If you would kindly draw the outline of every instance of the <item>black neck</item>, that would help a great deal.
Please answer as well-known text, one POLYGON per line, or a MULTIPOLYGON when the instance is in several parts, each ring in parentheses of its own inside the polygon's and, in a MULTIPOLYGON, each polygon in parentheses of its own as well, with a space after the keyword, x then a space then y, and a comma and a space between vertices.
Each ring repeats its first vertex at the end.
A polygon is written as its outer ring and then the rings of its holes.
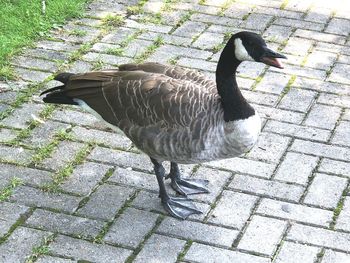
POLYGON ((226 122, 241 119, 245 119, 255 114, 254 110, 245 99, 242 94, 237 84, 236 79, 236 72, 237 68, 241 62, 235 58, 234 52, 234 48, 233 39, 231 39, 225 47, 221 55, 217 66, 216 73, 216 77, 217 89, 220 96, 224 111, 224 119, 226 122))

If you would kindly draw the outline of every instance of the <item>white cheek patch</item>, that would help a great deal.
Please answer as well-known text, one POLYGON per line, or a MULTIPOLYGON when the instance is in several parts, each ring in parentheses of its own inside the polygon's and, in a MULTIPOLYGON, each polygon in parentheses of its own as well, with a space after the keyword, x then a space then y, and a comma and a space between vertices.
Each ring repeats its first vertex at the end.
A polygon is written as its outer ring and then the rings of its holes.
POLYGON ((238 38, 234 40, 235 48, 235 55, 238 60, 243 61, 255 61, 248 53, 243 44, 241 39, 239 38, 238 38))

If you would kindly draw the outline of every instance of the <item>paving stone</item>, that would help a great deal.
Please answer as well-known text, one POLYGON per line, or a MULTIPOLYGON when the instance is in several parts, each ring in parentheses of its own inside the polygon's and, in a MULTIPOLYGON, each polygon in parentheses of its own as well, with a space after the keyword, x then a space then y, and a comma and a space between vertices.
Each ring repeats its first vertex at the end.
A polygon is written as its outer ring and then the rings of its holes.
POLYGON ((214 202, 218 195, 221 193, 224 186, 231 177, 233 175, 229 172, 216 170, 217 169, 212 169, 205 167, 199 167, 191 178, 208 180, 209 181, 208 188, 210 191, 210 193, 206 194, 197 195, 193 196, 193 200, 198 200, 206 202, 214 202))
POLYGON ((275 179, 287 182, 300 184, 305 185, 308 183, 308 179, 312 174, 313 170, 316 166, 319 158, 312 156, 298 153, 288 152, 279 167, 275 175, 275 179), (293 167, 293 169, 290 168, 293 167))
POLYGON ((216 63, 210 62, 204 60, 189 58, 180 58, 177 63, 177 65, 184 67, 198 69, 204 71, 208 71, 215 72, 216 68, 216 63))
POLYGON ((159 48, 156 51, 150 58, 150 60, 157 61, 159 60, 155 59, 157 56, 157 54, 169 54, 171 58, 172 57, 187 57, 199 59, 203 59, 204 60, 208 58, 212 55, 212 53, 207 51, 195 49, 193 48, 183 47, 171 45, 164 45, 159 48))
POLYGON ((128 169, 117 167, 113 174, 108 180, 108 181, 113 182, 124 185, 132 186, 140 188, 143 188, 155 191, 158 191, 159 187, 154 174, 145 173, 128 169))
POLYGON ((301 77, 297 77, 295 81, 293 82, 293 86, 297 87, 310 89, 321 92, 330 93, 341 95, 350 95, 349 86, 344 84, 332 83, 333 82, 314 80, 301 77))
POLYGON ((119 132, 109 132, 76 126, 72 129, 71 133, 74 138, 74 139, 86 142, 93 142, 105 145, 105 146, 118 148, 127 149, 131 147, 132 143, 122 132, 118 133, 119 132))
POLYGON ((338 57, 338 61, 337 62, 346 64, 350 64, 350 56, 346 55, 340 55, 342 56, 338 57))
MULTIPOLYGON (((291 75, 293 75, 310 78, 322 80, 326 78, 327 74, 325 70, 316 69, 305 67, 301 67, 298 65, 293 65, 287 64, 283 70, 283 73, 291 75)), ((274 67, 271 67, 269 68, 273 71, 279 72, 282 70, 274 67)))
POLYGON ((23 215, 29 211, 29 207, 27 207, 23 205, 7 202, 2 202, 0 208, 0 220, 10 221, 14 223, 15 222, 23 215))
POLYGON ((226 11, 225 9, 224 15, 230 17, 238 19, 242 19, 242 18, 247 16, 252 10, 252 6, 236 2, 235 1, 226 11))
POLYGON ((316 208, 312 208, 307 206, 274 200, 265 198, 259 205, 255 213, 291 220, 289 221, 295 221, 324 226, 327 227, 332 220, 333 212, 316 208))
POLYGON ((313 42, 312 40, 295 37, 292 37, 288 39, 288 41, 286 45, 283 49, 283 53, 292 54, 300 56, 304 56, 307 55, 308 52, 312 46, 313 42))
POLYGON ((345 19, 333 18, 332 18, 327 27, 325 30, 325 32, 339 35, 348 36, 348 35, 350 32, 350 28, 349 21, 345 19))
POLYGON ((97 127, 101 126, 106 128, 106 126, 99 121, 96 117, 91 114, 84 112, 70 110, 64 109, 66 110, 56 110, 51 117, 51 119, 67 123, 78 125, 88 126, 93 127, 97 127))
POLYGON ((139 210, 133 208, 129 208, 124 211, 122 215, 116 220, 108 231, 104 238, 106 242, 118 245, 123 245, 129 247, 136 248, 144 238, 152 229, 155 225, 156 221, 159 215, 145 211, 139 210))
MULTIPOLYGON (((236 27, 240 24, 240 20, 236 19, 234 19, 222 16, 212 15, 196 13, 191 16, 191 20, 196 21, 204 22, 206 23, 223 25, 232 27, 236 27)), ((221 36, 218 38, 224 40, 220 37, 223 37, 221 36)), ((201 35, 206 34, 206 32, 201 35)))
POLYGON ((313 40, 324 42, 333 42, 339 44, 344 44, 345 42, 345 37, 337 35, 324 33, 308 30, 301 29, 297 29, 293 36, 295 36, 308 39, 313 40))
POLYGON ((59 235, 49 246, 50 251, 56 255, 59 255, 72 258, 79 260, 98 262, 104 263, 105 262, 123 262, 131 255, 132 251, 127 249, 114 247, 107 245, 103 244, 91 243, 87 241, 76 239, 66 236, 59 235))
POLYGON ((266 65, 262 63, 256 63, 246 62, 242 62, 238 68, 237 71, 238 76, 241 77, 254 78, 254 79, 258 77, 265 71, 266 65))
POLYGON ((336 229, 342 229, 340 230, 350 231, 350 196, 346 197, 344 202, 343 207, 336 222, 336 229))
POLYGON ((52 181, 52 174, 49 172, 37 169, 8 164, 0 164, 0 177, 3 179, 10 181, 11 179, 15 177, 19 179, 24 183, 31 185, 39 186, 43 185, 52 181))
POLYGON ((128 27, 135 28, 140 30, 144 30, 156 32, 161 33, 168 33, 172 30, 172 26, 162 25, 158 23, 157 24, 147 23, 148 24, 143 23, 139 23, 135 21, 130 19, 126 19, 125 22, 125 26, 128 27))
POLYGON ((60 187, 65 191, 81 195, 89 195, 93 189, 102 179, 106 174, 111 167, 106 165, 95 163, 87 162, 82 163, 84 164, 79 165, 75 168, 73 172, 64 182, 60 187))
POLYGON ((31 82, 35 82, 35 83, 44 81, 46 79, 52 75, 52 73, 40 71, 33 70, 17 67, 15 67, 14 70, 15 74, 22 79, 22 80, 31 82))
POLYGON ((284 242, 275 262, 278 263, 291 263, 295 262, 312 263, 317 259, 317 254, 318 254, 320 250, 319 248, 306 245, 289 242, 284 242))
POLYGON ((268 255, 272 255, 281 239, 284 231, 287 225, 285 221, 269 218, 258 216, 254 216, 238 245, 238 248, 256 252, 268 255), (261 242, 262 239, 265 242, 261 242))
POLYGON ((322 259, 322 263, 346 263, 350 262, 350 255, 348 254, 343 253, 339 252, 336 252, 332 250, 329 250, 327 249, 322 259))
POLYGON ((255 13, 253 13, 248 16, 248 18, 239 26, 245 28, 252 30, 259 31, 261 31, 260 32, 264 30, 272 19, 272 16, 263 14, 255 13))
POLYGON ((77 212, 78 215, 88 216, 88 217, 105 220, 110 220, 114 217, 117 212, 134 192, 132 189, 124 187, 104 184, 98 188, 96 192, 91 195, 89 201, 81 208, 77 212))
POLYGON ((155 32, 144 32, 137 38, 143 39, 150 40, 152 41, 158 37, 161 36, 165 44, 169 44, 178 46, 179 45, 184 46, 188 46, 191 44, 192 40, 191 38, 182 37, 173 35, 167 35, 159 34, 155 32))
POLYGON ((68 42, 55 41, 44 40, 37 42, 36 46, 43 49, 53 50, 57 51, 72 52, 78 49, 79 49, 80 45, 68 42))
POLYGON ((218 168, 230 170, 230 171, 240 173, 245 173, 262 177, 269 178, 272 174, 275 168, 275 165, 257 161, 240 158, 233 158, 231 159, 227 159, 216 161, 208 162, 207 165, 218 168))
POLYGON ((88 62, 101 62, 104 64, 109 64, 115 66, 131 62, 131 59, 129 58, 112 55, 98 53, 90 52, 81 57, 88 62))
POLYGON ((266 263, 270 262, 270 259, 240 252, 236 251, 228 250, 211 246, 206 245, 197 243, 193 243, 183 259, 193 262, 208 263, 216 263, 219 258, 221 263, 229 263, 233 262, 248 263, 254 262, 255 263, 266 263))
POLYGON ((334 127, 341 113, 341 109, 337 107, 328 106, 326 105, 315 104, 311 109, 305 121, 305 125, 313 126, 321 128, 326 129, 332 130, 334 127))
POLYGON ((46 208, 50 208, 64 211, 70 213, 74 211, 78 206, 82 198, 71 196, 64 194, 59 194, 46 192, 33 188, 25 186, 18 186, 14 191, 10 199, 19 203, 40 208, 41 207, 46 208))
POLYGON ((278 96, 273 94, 263 93, 256 91, 241 90, 243 95, 247 100, 248 102, 252 103, 259 104, 267 106, 272 106, 274 107, 278 102, 278 96))
POLYGON ((45 166, 43 167, 53 170, 58 170, 62 168, 70 162, 74 160, 79 151, 83 148, 84 144, 75 142, 67 141, 61 141, 56 148, 49 158, 45 159, 42 163, 41 166, 45 166))
POLYGON ((290 10, 302 12, 305 12, 310 9, 311 5, 311 2, 309 1, 304 1, 290 0, 292 1, 288 1, 287 6, 286 4, 285 9, 290 10))
MULTIPOLYGON (((257 12, 266 14, 271 15, 275 17, 281 17, 288 18, 299 19, 302 17, 302 13, 299 12, 295 12, 287 10, 283 10, 275 8, 270 4, 272 3, 271 1, 266 4, 267 6, 265 7, 259 6, 263 4, 264 4, 263 1, 258 0, 259 8, 259 9, 256 10, 257 12), (269 4, 270 6, 269 8, 268 6, 269 4)), ((276 4, 279 1, 275 1, 276 4)))
POLYGON ((298 201, 304 191, 304 187, 289 184, 270 180, 261 179, 244 175, 236 174, 232 182, 230 183, 229 187, 233 189, 244 191, 255 194, 256 195, 260 195, 285 199, 294 201, 298 201))
POLYGON ((312 182, 308 192, 304 199, 304 203, 309 204, 315 205, 326 208, 335 208, 341 196, 343 191, 346 187, 347 183, 347 179, 335 176, 331 176, 324 174, 317 174, 312 182))
POLYGON ((269 71, 264 75, 264 77, 263 78, 256 87, 256 90, 267 92, 279 95, 283 90, 286 86, 290 78, 288 75, 281 74, 269 71))
POLYGON ((292 88, 293 89, 290 89, 288 93, 283 97, 279 106, 279 108, 285 109, 294 110, 302 112, 306 112, 309 108, 313 100, 315 99, 316 93, 311 91, 292 88))
POLYGON ((308 11, 306 16, 304 19, 304 20, 321 23, 326 24, 329 19, 329 18, 331 15, 331 10, 327 8, 317 7, 315 8, 310 8, 312 9, 308 11))
POLYGON ((346 108, 350 108, 350 96, 342 96, 330 94, 321 93, 318 99, 318 102, 334 106, 344 107, 346 108))
POLYGON ((60 258, 58 257, 54 257, 46 255, 44 256, 39 257, 37 261, 35 262, 40 263, 76 263, 79 262, 75 260, 60 258))
POLYGON ((218 7, 196 4, 196 1, 187 1, 187 3, 185 3, 181 1, 182 2, 176 3, 172 6, 174 9, 187 10, 193 10, 200 13, 206 13, 216 15, 220 10, 218 7))
POLYGON ((88 157, 88 159, 96 161, 104 162, 109 164, 113 164, 127 168, 130 167, 150 171, 148 172, 153 172, 153 167, 148 157, 144 154, 140 154, 109 149, 100 147, 97 147, 93 149, 88 157))
POLYGON ((211 49, 220 44, 223 42, 224 36, 221 34, 217 34, 209 32, 204 32, 204 33, 199 36, 199 37, 193 44, 194 47, 197 47, 201 49, 211 49))
POLYGON ((350 69, 350 65, 336 63, 329 77, 328 76, 328 80, 341 83, 350 84, 350 81, 348 77, 348 73, 350 69))
MULTIPOLYGON (((4 128, 0 128, 0 142, 8 142, 14 140, 17 136, 18 135, 16 131, 14 130, 4 128)), ((0 106, 0 114, 1 112, 1 104, 0 106)))
POLYGON ((293 19, 285 18, 277 18, 274 22, 274 24, 286 26, 295 28, 308 29, 308 30, 321 31, 324 27, 324 25, 320 23, 311 22, 307 21, 293 19))
POLYGON ((260 105, 253 105, 256 110, 260 116, 266 119, 272 119, 274 120, 288 122, 293 123, 300 124, 304 118, 304 114, 302 113, 286 110, 278 109, 260 105))
POLYGON ((34 116, 37 116, 42 109, 43 109, 43 105, 31 103, 25 103, 27 104, 23 104, 23 106, 17 109, 13 114, 6 118, 1 122, 3 125, 15 128, 23 129, 28 127, 29 122, 34 119, 34 116))
POLYGON ((4 145, 0 145, 0 159, 4 162, 13 162, 21 164, 21 165, 25 165, 30 163, 33 153, 31 150, 25 149, 21 147, 13 147, 4 145))
POLYGON ((64 234, 73 235, 88 238, 92 238, 96 237, 103 228, 104 222, 86 218, 57 213, 52 212, 40 209, 36 209, 32 215, 26 220, 26 225, 48 231, 52 232, 56 232, 64 234))
POLYGON ((176 35, 184 37, 192 38, 199 34, 199 33, 203 32, 206 27, 206 25, 205 24, 200 22, 187 21, 183 24, 172 33, 175 35, 176 35))
POLYGON ((132 57, 130 58, 135 58, 138 56, 142 55, 147 49, 147 47, 152 45, 152 42, 150 41, 138 39, 137 39, 133 41, 126 47, 124 52, 125 56, 132 57))
POLYGON ((32 248, 39 246, 51 233, 38 230, 21 227, 18 227, 9 237, 4 243, 0 245, 0 262, 25 262, 28 256, 30 256, 32 252, 32 248))
POLYGON ((30 137, 24 140, 24 142, 32 146, 37 147, 41 147, 47 144, 53 139, 54 135, 60 131, 65 130, 70 127, 70 125, 58 122, 54 122, 54 121, 49 120, 47 121, 46 121, 42 124, 34 128, 31 133, 30 137))
POLYGON ((58 64, 54 62, 47 60, 36 58, 26 57, 22 56, 18 56, 11 62, 15 65, 17 65, 25 68, 42 70, 43 71, 55 72, 58 68, 58 64))
POLYGON ((343 117, 344 120, 349 120, 350 122, 350 110, 349 109, 345 109, 345 111, 343 117))
POLYGON ((304 126, 281 122, 271 120, 269 121, 268 121, 264 128, 265 133, 266 132, 272 132, 284 135, 300 138, 305 139, 309 139, 326 142, 332 133, 330 131, 321 129, 304 126))
POLYGON ((330 69, 331 67, 334 63, 337 58, 337 54, 321 51, 316 51, 318 50, 314 51, 307 57, 307 62, 306 60, 305 66, 319 69, 326 70, 330 69))
MULTIPOLYGON (((134 200, 132 204, 134 207, 153 212, 155 211, 159 213, 162 213, 168 215, 168 214, 164 209, 161 203, 161 201, 158 193, 152 193, 144 191, 140 191, 134 200)), ((200 220, 202 221, 208 213, 210 209, 210 205, 193 201, 198 210, 199 210, 203 213, 201 214, 191 215, 190 218, 193 219, 200 220)), ((175 194, 168 184, 166 184, 166 188, 169 195, 173 195, 175 194)))
POLYGON ((177 257, 181 252, 185 244, 185 241, 169 237, 156 234, 153 234, 146 242, 141 252, 137 256, 134 262, 145 262, 150 261, 160 263, 176 262, 177 257), (158 253, 161 251, 163 253, 158 253))
POLYGON ((329 43, 321 42, 317 42, 316 47, 315 45, 315 50, 319 50, 323 51, 336 53, 340 53, 342 52, 346 54, 346 47, 339 45, 335 43, 329 43))
POLYGON ((246 156, 250 158, 258 159, 260 161, 265 161, 274 163, 278 163, 283 154, 288 146, 290 139, 286 137, 282 136, 276 134, 263 132, 260 135, 256 144, 250 152, 246 156))
POLYGON ((92 71, 93 65, 89 63, 84 61, 75 61, 75 62, 69 65, 69 69, 66 70, 72 73, 83 73, 87 72, 92 71))
POLYGON ((94 44, 91 49, 92 51, 97 52, 105 53, 109 53, 109 51, 113 49, 117 49, 120 48, 120 45, 116 45, 107 43, 100 43, 98 42, 94 44))
MULTIPOLYGON (((4 237, 10 230, 13 225, 16 222, 6 221, 0 219, 0 238, 4 237)), ((1 246, 0 248, 1 250, 1 246)))
POLYGON ((218 202, 216 206, 210 216, 209 221, 216 224, 228 226, 233 227, 238 229, 242 229, 250 215, 254 207, 257 200, 257 197, 241 193, 238 193, 230 191, 224 191, 218 202))
POLYGON ((0 91, 1 89, 0 96, 0 102, 2 103, 11 104, 15 101, 18 94, 18 92, 13 91, 4 89, 4 91, 1 87, 1 83, 0 86, 0 91))
POLYGON ((321 172, 331 173, 345 176, 350 177, 350 163, 346 162, 339 161, 327 159, 325 157, 321 162, 321 163, 318 169, 321 172))
POLYGON ((349 244, 350 234, 346 233, 338 232, 326 229, 303 225, 297 224, 293 224, 287 236, 287 240, 291 240, 300 242, 304 242, 313 245, 321 246, 347 251, 349 250, 349 244))
POLYGON ((157 232, 169 235, 176 236, 196 241, 200 241, 208 243, 213 244, 230 247, 238 235, 238 231, 220 227, 195 222, 187 221, 180 221, 173 218, 167 217, 162 222, 157 230, 157 232))
POLYGON ((276 25, 272 24, 274 25, 269 26, 262 36, 265 40, 278 43, 284 43, 285 39, 288 39, 289 37, 292 33, 293 32, 291 27, 289 27, 278 25, 276 25))
POLYGON ((290 150, 299 152, 307 154, 314 154, 312 155, 327 157, 335 159, 345 160, 345 161, 349 160, 350 156, 350 149, 337 146, 333 146, 326 144, 319 143, 307 141, 296 139, 292 145, 290 150))
POLYGON ((133 34, 138 31, 135 29, 128 28, 122 27, 121 27, 113 31, 102 38, 101 42, 105 42, 113 44, 119 44, 125 39, 129 36, 133 34))
POLYGON ((332 143, 335 144, 339 144, 343 145, 350 146, 350 132, 349 134, 350 128, 350 122, 340 122, 335 131, 334 138, 333 136, 332 143))

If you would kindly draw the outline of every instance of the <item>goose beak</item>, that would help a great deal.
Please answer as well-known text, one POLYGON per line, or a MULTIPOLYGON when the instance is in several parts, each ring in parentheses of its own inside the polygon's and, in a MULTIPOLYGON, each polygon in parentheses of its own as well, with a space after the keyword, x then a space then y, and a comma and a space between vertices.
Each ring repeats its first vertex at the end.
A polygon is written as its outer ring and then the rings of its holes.
POLYGON ((263 55, 261 56, 260 61, 267 65, 268 65, 282 69, 283 67, 278 58, 287 59, 287 57, 283 55, 273 51, 267 48, 265 48, 265 51, 263 55))

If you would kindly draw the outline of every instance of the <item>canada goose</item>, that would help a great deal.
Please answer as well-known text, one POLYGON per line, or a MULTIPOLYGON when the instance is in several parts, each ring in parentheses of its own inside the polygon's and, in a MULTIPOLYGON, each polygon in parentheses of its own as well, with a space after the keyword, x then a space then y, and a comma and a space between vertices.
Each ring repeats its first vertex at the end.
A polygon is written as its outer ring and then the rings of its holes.
POLYGON ((55 80, 61 81, 63 85, 45 91, 40 95, 47 94, 42 100, 47 103, 79 105, 103 120, 112 128, 119 128, 129 137, 136 146, 151 158, 159 186, 159 196, 166 211, 175 217, 184 219, 192 214, 201 213, 187 197, 188 194, 203 193, 208 192, 206 180, 185 179, 181 178, 177 163, 196 163, 238 156, 250 150, 256 141, 261 128, 261 122, 257 113, 242 95, 237 85, 235 74, 237 68, 242 61, 252 61, 261 62, 279 68, 283 68, 277 59, 286 57, 267 48, 265 41, 255 33, 243 31, 232 35, 222 52, 216 70, 216 82, 209 79, 199 72, 172 66, 167 66, 156 63, 132 64, 121 65, 119 69, 98 71, 80 74, 62 73, 56 76, 55 80), (171 161, 171 166, 169 175, 173 189, 185 198, 170 197, 167 193, 164 185, 165 171, 162 161, 171 161))

